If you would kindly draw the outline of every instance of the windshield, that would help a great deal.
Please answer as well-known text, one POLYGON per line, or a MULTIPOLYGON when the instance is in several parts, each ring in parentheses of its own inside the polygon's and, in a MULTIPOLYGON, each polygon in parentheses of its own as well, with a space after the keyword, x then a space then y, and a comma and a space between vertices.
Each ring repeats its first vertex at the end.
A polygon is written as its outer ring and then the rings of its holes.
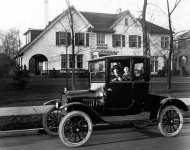
POLYGON ((90 73, 90 78, 91 82, 95 81, 96 82, 104 82, 105 80, 105 61, 101 60, 103 61, 99 61, 91 62, 90 64, 90 69, 89 67, 90 71, 89 69, 90 73))

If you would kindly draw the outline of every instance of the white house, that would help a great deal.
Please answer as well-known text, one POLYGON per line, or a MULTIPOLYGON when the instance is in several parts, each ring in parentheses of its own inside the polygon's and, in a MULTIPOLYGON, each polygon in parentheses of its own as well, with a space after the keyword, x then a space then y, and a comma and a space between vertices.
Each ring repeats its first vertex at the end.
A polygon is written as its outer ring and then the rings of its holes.
MULTIPOLYGON (((76 62, 75 66, 77 70, 82 70, 88 68, 88 60, 98 57, 109 55, 143 55, 142 36, 142 27, 139 19, 136 19, 128 10, 117 14, 112 14, 89 12, 85 12, 79 11, 73 7, 71 7, 74 25, 75 39, 75 55, 76 53, 75 62, 76 62)), ((65 71, 66 68, 72 68, 73 62, 72 56, 71 41, 71 34, 69 14, 68 10, 66 10, 58 16, 53 20, 42 30, 30 29, 25 33, 26 39, 26 45, 20 50, 18 60, 21 65, 32 71, 36 73, 40 71, 47 70, 58 70, 65 71)), ((148 22, 147 23, 150 45, 150 49, 152 58, 152 72, 158 72, 163 66, 163 55, 166 55, 168 51, 169 41, 169 31, 164 28, 148 22)))

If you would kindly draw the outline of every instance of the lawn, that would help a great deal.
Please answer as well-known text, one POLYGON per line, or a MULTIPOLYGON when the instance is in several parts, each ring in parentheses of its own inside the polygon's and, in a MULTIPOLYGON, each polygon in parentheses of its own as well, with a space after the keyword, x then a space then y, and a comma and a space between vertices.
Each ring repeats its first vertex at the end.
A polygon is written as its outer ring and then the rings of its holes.
MULTIPOLYGON (((25 89, 21 90, 16 90, 12 85, 12 79, 0 79, 0 107, 11 106, 20 106, 37 105, 41 105, 45 102, 52 99, 57 98, 59 98, 61 94, 66 86, 66 79, 64 78, 56 78, 34 77, 36 78, 31 78, 29 83, 25 89)), ((168 92, 167 91, 167 82, 161 82, 166 80, 164 79, 156 78, 152 80, 150 89, 151 93, 156 94, 162 95, 163 94, 169 94, 170 96, 179 97, 190 97, 190 84, 189 80, 190 78, 186 78, 174 79, 174 81, 179 81, 183 83, 173 83, 172 86, 173 87, 172 91, 168 92)), ((89 83, 87 78, 76 78, 76 89, 86 89, 89 87, 89 83)), ((71 79, 68 79, 68 83, 70 89, 71 87, 71 79)))
MULTIPOLYGON (((59 98, 61 94, 66 86, 66 79, 64 78, 31 78, 29 83, 25 89, 21 90, 16 90, 12 85, 12 79, 0 79, 0 107, 8 106, 12 106, 35 105, 39 105, 44 104, 42 103, 51 99, 58 98, 59 98)), ((88 79, 84 78, 80 78, 80 80, 76 78, 76 89, 87 89, 88 87, 88 79)), ((71 87, 71 79, 68 79, 69 87, 70 89, 71 87)))

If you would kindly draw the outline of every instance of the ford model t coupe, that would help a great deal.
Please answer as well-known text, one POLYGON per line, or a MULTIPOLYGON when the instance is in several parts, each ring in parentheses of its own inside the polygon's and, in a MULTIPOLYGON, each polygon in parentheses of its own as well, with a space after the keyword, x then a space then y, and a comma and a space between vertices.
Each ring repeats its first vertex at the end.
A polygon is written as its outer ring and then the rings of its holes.
POLYGON ((55 106, 46 113, 43 118, 43 124, 46 131, 51 134, 59 134, 61 140, 66 146, 73 147, 80 146, 87 142, 90 137, 93 130, 93 125, 101 123, 113 123, 114 120, 126 120, 131 121, 135 119, 138 120, 144 120, 146 119, 150 122, 155 122, 158 124, 158 128, 162 135, 168 137, 177 135, 181 131, 183 124, 183 116, 181 112, 188 111, 188 107, 179 99, 155 95, 149 94, 150 68, 150 60, 148 57, 140 56, 108 56, 89 61, 90 84, 90 88, 86 90, 65 91, 61 99, 55 102, 55 106))

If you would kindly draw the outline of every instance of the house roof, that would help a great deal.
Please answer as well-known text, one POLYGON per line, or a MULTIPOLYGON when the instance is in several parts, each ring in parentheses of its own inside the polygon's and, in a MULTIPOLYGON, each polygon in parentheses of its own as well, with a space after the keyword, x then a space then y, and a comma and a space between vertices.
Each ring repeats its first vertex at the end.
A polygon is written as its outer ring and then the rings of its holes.
MULTIPOLYGON (((128 10, 120 13, 120 14, 99 13, 92 12, 88 12, 80 11, 82 12, 77 11, 72 5, 71 9, 72 9, 81 15, 81 16, 89 25, 89 30, 93 32, 100 32, 111 33, 115 32, 113 28, 111 27, 116 24, 117 24, 118 21, 128 13, 130 16, 130 12, 128 10)), ((53 19, 37 37, 30 43, 21 48, 19 52, 20 54, 22 53, 39 39, 56 23, 65 15, 68 13, 68 9, 64 11, 62 13, 53 19)), ((149 22, 147 22, 147 28, 149 33, 156 34, 169 34, 169 30, 154 24, 149 22)), ((140 19, 135 19, 134 17, 135 20, 140 21, 140 19)))
MULTIPOLYGON (((170 31, 167 29, 157 25, 148 21, 146 21, 147 29, 148 32, 152 34, 169 34, 170 31)), ((141 22, 142 24, 142 20, 138 18, 137 20, 141 22)))
POLYGON ((190 30, 188 31, 182 32, 181 34, 177 35, 175 39, 177 40, 190 39, 190 30))
POLYGON ((91 23, 94 28, 90 31, 97 32, 114 32, 114 30, 110 27, 118 18, 118 14, 110 14, 102 13, 86 12, 79 12, 91 23))

